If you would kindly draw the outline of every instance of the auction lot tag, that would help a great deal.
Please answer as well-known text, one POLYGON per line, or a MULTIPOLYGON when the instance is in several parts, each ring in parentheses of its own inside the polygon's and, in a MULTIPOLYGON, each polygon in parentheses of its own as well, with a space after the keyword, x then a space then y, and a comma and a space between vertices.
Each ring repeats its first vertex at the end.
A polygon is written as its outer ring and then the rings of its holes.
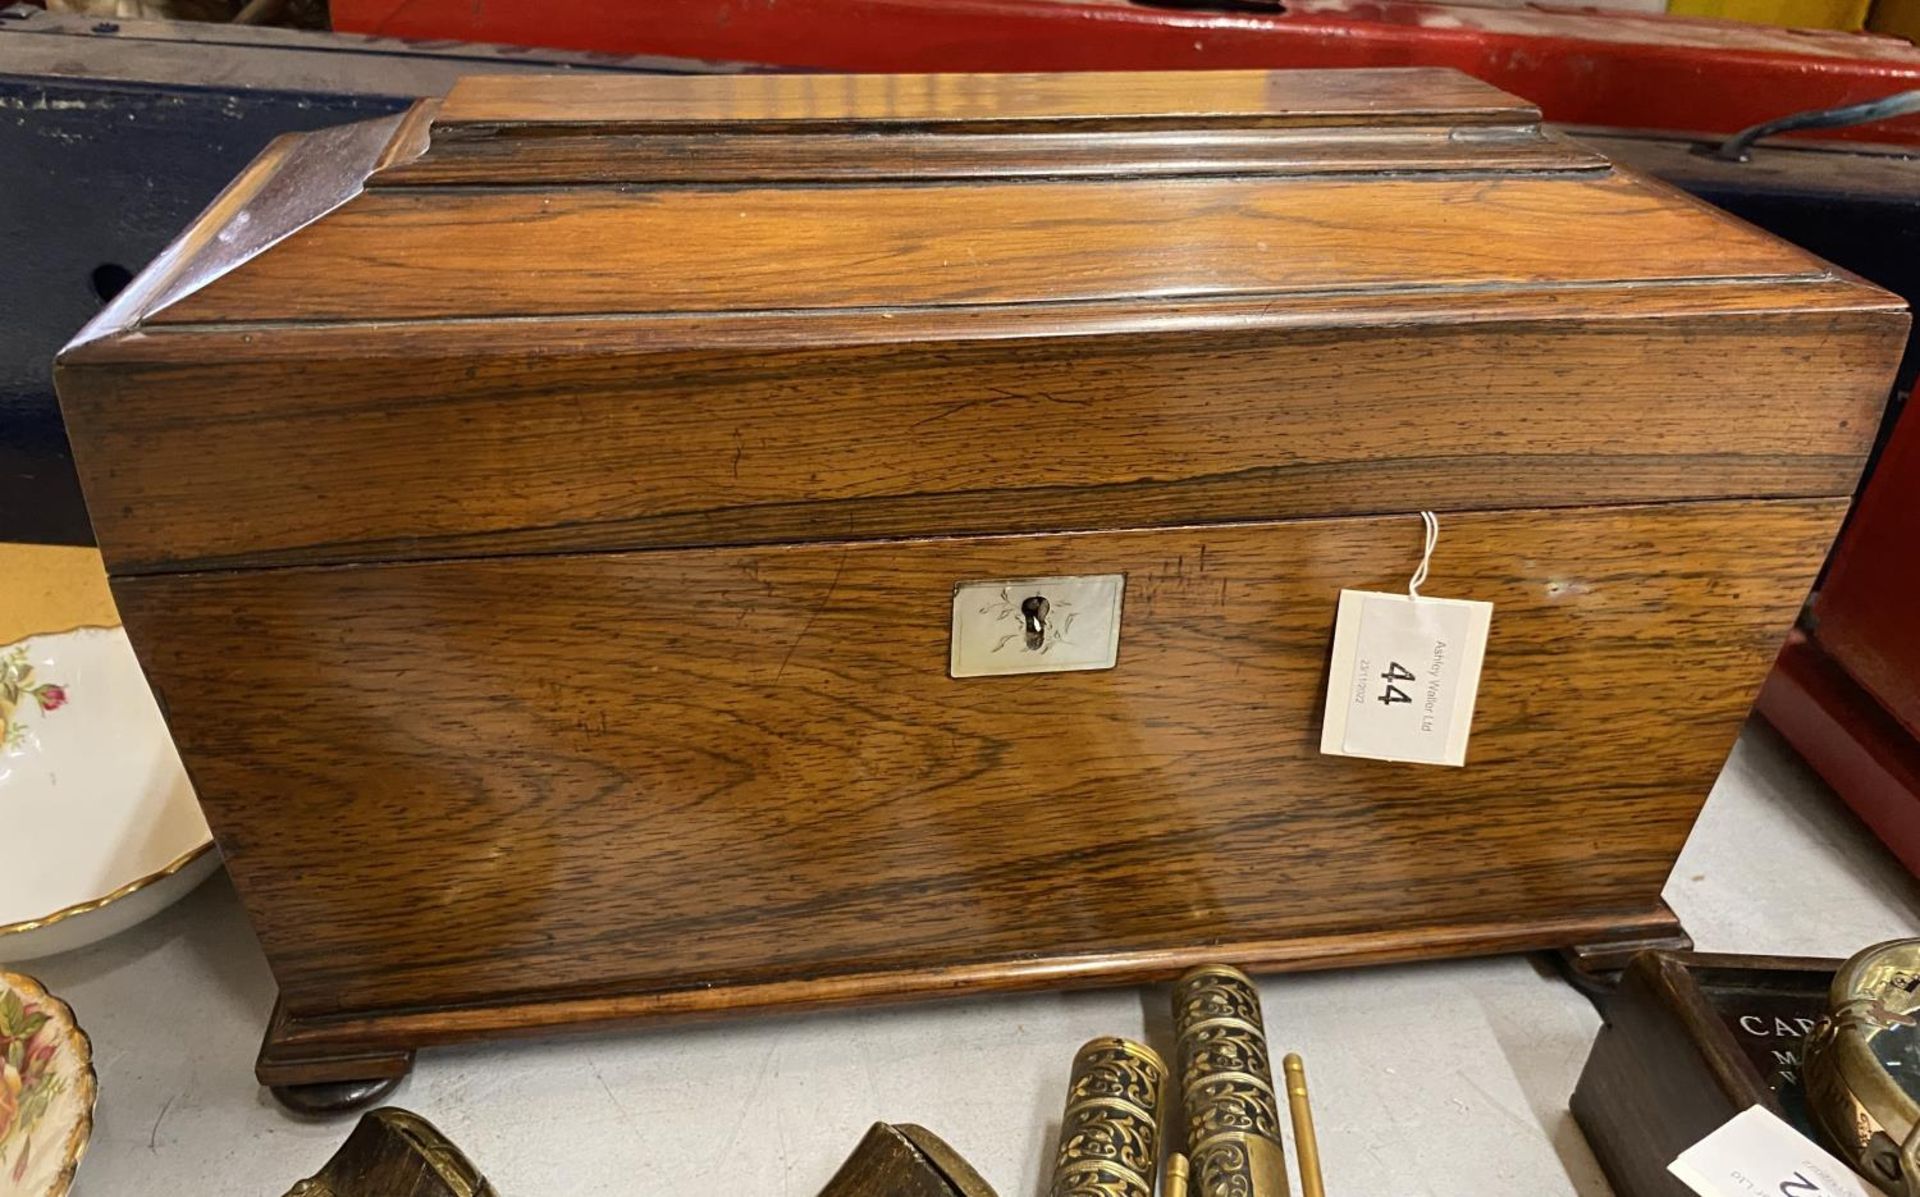
POLYGON ((1321 752, 1391 761, 1463 766, 1492 613, 1492 603, 1343 589, 1339 599, 1321 744, 1321 752))
POLYGON ((1740 1113, 1688 1149, 1667 1167, 1670 1172, 1702 1197, 1883 1197, 1881 1192, 1858 1177, 1849 1168, 1763 1106, 1755 1105, 1740 1113))

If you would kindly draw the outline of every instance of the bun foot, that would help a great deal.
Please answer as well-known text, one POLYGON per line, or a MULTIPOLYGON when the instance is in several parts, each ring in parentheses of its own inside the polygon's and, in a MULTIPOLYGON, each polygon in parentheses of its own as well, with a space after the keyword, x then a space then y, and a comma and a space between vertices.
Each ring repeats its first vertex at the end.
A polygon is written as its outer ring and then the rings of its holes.
POLYGON ((255 1065, 256 1078, 285 1109, 306 1116, 325 1116, 355 1111, 388 1096, 412 1069, 415 1053, 405 1048, 314 1041, 315 1036, 277 1004, 255 1065))
POLYGON ((269 1090, 277 1101, 289 1111, 306 1116, 324 1116, 349 1112, 365 1107, 389 1095, 399 1085, 400 1077, 385 1077, 372 1079, 316 1082, 268 1086, 269 1090))

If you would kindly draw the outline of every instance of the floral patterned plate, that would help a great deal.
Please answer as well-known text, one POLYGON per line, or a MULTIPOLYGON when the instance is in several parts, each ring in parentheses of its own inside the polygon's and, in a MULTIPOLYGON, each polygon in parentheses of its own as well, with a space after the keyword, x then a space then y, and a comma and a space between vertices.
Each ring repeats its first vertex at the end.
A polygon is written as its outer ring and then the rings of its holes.
POLYGON ((0 820, 7 849, 0 871, 0 962, 16 962, 83 946, 148 917, 191 889, 218 867, 211 836, 158 709, 123 630, 116 626, 81 626, 90 618, 117 625, 97 553, 84 549, 0 545, 0 820))
POLYGON ((74 1022, 71 1009, 29 977, 0 971, 0 1193, 10 1197, 65 1197, 91 1132, 96 1086, 89 1039, 74 1022))

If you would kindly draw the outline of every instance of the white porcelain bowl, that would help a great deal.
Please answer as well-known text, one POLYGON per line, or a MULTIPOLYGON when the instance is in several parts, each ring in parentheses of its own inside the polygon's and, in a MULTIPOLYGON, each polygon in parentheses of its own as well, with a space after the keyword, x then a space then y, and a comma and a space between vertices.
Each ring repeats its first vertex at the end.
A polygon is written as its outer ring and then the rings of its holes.
POLYGON ((188 892, 219 866, 211 835, 162 718, 122 628, 90 627, 32 637, 0 648, 0 808, 11 844, 0 877, 0 962, 16 962, 82 947, 146 919, 188 892))

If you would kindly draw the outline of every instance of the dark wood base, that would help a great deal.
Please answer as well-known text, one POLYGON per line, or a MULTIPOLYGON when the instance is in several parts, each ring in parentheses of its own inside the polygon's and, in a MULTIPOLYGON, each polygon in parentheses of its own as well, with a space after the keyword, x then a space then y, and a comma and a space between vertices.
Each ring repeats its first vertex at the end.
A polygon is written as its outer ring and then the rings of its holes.
POLYGON ((397 1088, 400 1078, 379 1079, 270 1086, 269 1090, 277 1101, 290 1112, 313 1117, 322 1117, 362 1109, 380 1100, 397 1088))
POLYGON ((1573 1114, 1618 1197, 1691 1197, 1691 1190, 1665 1170, 1670 1160, 1738 1112, 1758 1103, 1797 1124, 1796 1103, 1773 1086, 1795 1073, 1802 1028, 1825 1011, 1825 993, 1839 960, 1653 952, 1638 957, 1625 974, 1569 1103, 1573 1114))
POLYGON ((412 1069, 415 1054, 409 1049, 344 1045, 328 1049, 308 1049, 295 1043, 285 1005, 277 1003, 256 1061, 255 1076, 290 1111, 307 1116, 324 1116, 349 1112, 370 1105, 391 1093, 412 1069))
POLYGON ((1558 964, 1569 983, 1591 998, 1602 999, 1616 990, 1627 967, 1639 952, 1657 950, 1680 952, 1692 951, 1693 942, 1675 913, 1663 901, 1660 908, 1665 918, 1649 924, 1624 937, 1599 939, 1563 947, 1557 953, 1558 964))
POLYGON ((1916 876, 1920 876, 1920 742, 1812 638, 1796 630, 1782 650, 1758 700, 1757 709, 1916 876))
POLYGON ((416 1048, 486 1039, 611 1028, 639 1023, 911 1000, 968 992, 1077 988, 1166 981, 1198 964, 1226 961, 1260 974, 1561 948, 1597 962, 1620 961, 1650 943, 1685 942, 1676 916, 1663 904, 1643 912, 1211 945, 1099 956, 1043 958, 804 980, 704 987, 661 993, 627 993, 300 1018, 277 1006, 256 1064, 256 1076, 290 1107, 305 1113, 340 1113, 382 1096, 411 1070, 416 1048))

